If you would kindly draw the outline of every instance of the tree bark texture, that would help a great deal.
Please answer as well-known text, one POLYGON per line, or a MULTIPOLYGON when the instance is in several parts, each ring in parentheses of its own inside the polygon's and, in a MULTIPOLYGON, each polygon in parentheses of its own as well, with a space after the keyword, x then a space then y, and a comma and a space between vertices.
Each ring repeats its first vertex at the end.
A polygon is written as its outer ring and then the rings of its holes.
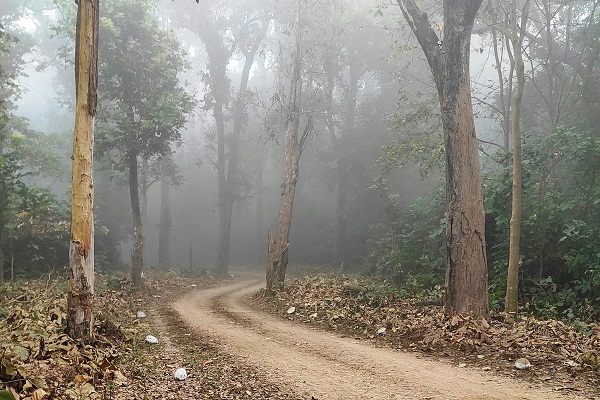
POLYGON ((234 205, 239 197, 239 181, 236 177, 239 173, 239 152, 240 134, 245 123, 246 95, 251 68, 254 62, 254 58, 261 42, 266 33, 268 23, 263 23, 261 36, 249 50, 244 50, 245 60, 235 106, 232 134, 227 141, 229 145, 228 152, 225 154, 225 146, 224 127, 222 136, 217 135, 219 142, 218 146, 219 152, 218 166, 219 176, 219 211, 220 221, 217 270, 226 274, 229 266, 229 257, 230 249, 232 216, 234 205))
POLYGON ((150 186, 149 178, 150 170, 150 166, 149 161, 147 157, 143 157, 142 162, 141 177, 140 181, 141 201, 140 205, 143 224, 145 226, 147 226, 148 216, 148 190, 150 186))
MULTIPOLYGON (((511 104, 510 99, 507 104, 506 99, 504 81, 504 75, 502 67, 502 60, 498 45, 498 31, 494 27, 492 30, 493 52, 494 50, 495 67, 497 74, 499 85, 498 99, 500 112, 502 118, 501 122, 503 130, 503 149, 507 152, 509 151, 510 125, 510 117, 509 112, 511 104)), ((501 32, 501 40, 503 40, 504 36, 501 32)))
POLYGON ((448 314, 465 313, 487 316, 489 312, 487 277, 487 263, 485 243, 485 219, 479 161, 471 98, 469 66, 470 50, 470 37, 474 20, 482 0, 444 0, 443 42, 437 36, 426 14, 419 9, 414 0, 398 0, 401 9, 423 50, 433 73, 440 101, 445 147, 446 193, 447 210, 446 245, 446 258, 447 264, 445 288, 445 310, 448 314))
POLYGON ((216 126, 217 148, 217 160, 216 167, 217 171, 218 193, 219 225, 219 235, 217 253, 216 273, 228 274, 229 252, 229 243, 231 223, 231 214, 233 207, 228 206, 230 202, 226 186, 227 172, 226 168, 225 127, 225 119, 223 110, 228 98, 228 84, 226 70, 229 59, 229 54, 217 29, 209 19, 203 19, 198 26, 198 31, 205 45, 209 59, 210 88, 214 103, 213 108, 213 114, 216 126), (231 208, 231 212, 227 209, 231 208))
POLYGON ((1 286, 4 282, 4 268, 5 256, 3 248, 3 227, 0 226, 0 284, 1 286))
MULTIPOLYGON (((8 204, 9 204, 9 199, 7 195, 3 195, 5 196, 0 197, 0 287, 4 282, 4 262, 5 256, 3 250, 3 239, 4 235, 8 204)), ((0 119, 0 157, 2 157, 4 153, 4 137, 2 133, 6 127, 6 122, 0 119)))
POLYGON ((257 162, 257 169, 256 186, 258 190, 256 197, 256 233, 255 244, 256 254, 255 258, 257 262, 264 262, 264 220, 264 213, 263 209, 264 201, 264 192, 263 188, 264 184, 264 169, 265 157, 263 153, 261 153, 257 162))
POLYGON ((299 164, 301 153, 301 148, 298 141, 299 116, 295 115, 290 118, 286 124, 285 133, 285 149, 284 172, 283 181, 281 187, 281 199, 276 234, 274 240, 269 234, 268 256, 266 282, 266 289, 268 293, 283 287, 288 263, 289 238, 291 229, 292 213, 296 187, 299 174, 299 164))
POLYGON ((143 228, 139 192, 138 166, 137 153, 131 149, 128 153, 129 177, 129 185, 130 197, 133 221, 133 237, 132 260, 132 278, 134 285, 138 288, 143 287, 144 283, 143 276, 143 228))
POLYGON ((527 10, 529 6, 529 1, 525 2, 522 15, 520 29, 517 23, 516 0, 512 0, 511 11, 511 40, 513 51, 514 66, 516 74, 516 84, 514 102, 512 113, 511 130, 513 138, 513 170, 512 193, 512 207, 510 223, 509 252, 509 262, 507 280, 505 311, 510 315, 515 315, 518 310, 518 295, 520 260, 520 244, 522 204, 522 159, 521 142, 520 121, 525 80, 524 71, 524 64, 522 53, 523 38, 527 20, 527 10))
POLYGON ((266 290, 268 294, 283 287, 289 259, 289 239, 291 228, 293 205, 299 173, 299 163, 304 145, 310 131, 310 121, 303 135, 299 137, 300 107, 302 96, 302 38, 300 2, 298 2, 298 6, 295 37, 295 52, 293 56, 293 72, 290 84, 290 112, 285 127, 285 153, 283 181, 281 187, 281 200, 276 235, 274 240, 269 232, 267 271, 266 278, 266 290))
POLYGON ((97 66, 98 44, 99 0, 78 0, 78 7, 75 55, 76 93, 76 109, 74 133, 72 165, 72 207, 70 238, 70 269, 68 283, 67 308, 67 332, 72 338, 93 339, 94 255, 93 190, 92 168, 93 164, 94 124, 97 96, 97 66))

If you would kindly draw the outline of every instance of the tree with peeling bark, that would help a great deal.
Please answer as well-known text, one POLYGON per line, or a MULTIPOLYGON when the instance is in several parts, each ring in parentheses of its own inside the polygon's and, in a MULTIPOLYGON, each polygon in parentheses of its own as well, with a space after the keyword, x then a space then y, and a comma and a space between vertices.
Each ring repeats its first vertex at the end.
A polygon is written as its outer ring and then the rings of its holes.
POLYGON ((94 123, 96 112, 98 80, 97 64, 98 50, 99 0, 78 0, 76 42, 75 47, 76 109, 73 145, 72 172, 72 200, 70 258, 70 267, 67 302, 67 331, 72 338, 93 339, 94 253, 93 184, 92 176, 94 135, 94 123))
POLYGON ((282 93, 278 98, 287 98, 286 115, 284 126, 284 143, 285 149, 283 171, 283 180, 281 186, 281 196, 277 227, 274 238, 269 231, 268 242, 268 254, 266 278, 266 291, 271 295, 273 291, 283 287, 289 259, 289 242, 291 227, 293 206, 299 174, 299 166, 300 158, 313 128, 311 115, 305 115, 303 100, 303 86, 307 80, 306 86, 309 90, 315 81, 308 71, 316 71, 311 63, 315 62, 316 53, 312 52, 313 60, 307 60, 308 40, 304 36, 308 25, 305 19, 314 3, 296 1, 293 9, 295 14, 292 18, 293 33, 292 37, 293 43, 291 58, 291 75, 286 85, 289 89, 289 97, 282 93), (305 118, 304 126, 301 130, 301 121, 305 118))
POLYGON ((432 72, 440 103, 445 145, 446 199, 447 206, 446 245, 445 309, 447 313, 471 313, 487 317, 489 310, 487 271, 482 184, 472 106, 469 68, 471 31, 482 0, 444 0, 442 36, 438 36, 427 14, 420 9, 414 0, 397 0, 401 10, 423 51, 432 72))

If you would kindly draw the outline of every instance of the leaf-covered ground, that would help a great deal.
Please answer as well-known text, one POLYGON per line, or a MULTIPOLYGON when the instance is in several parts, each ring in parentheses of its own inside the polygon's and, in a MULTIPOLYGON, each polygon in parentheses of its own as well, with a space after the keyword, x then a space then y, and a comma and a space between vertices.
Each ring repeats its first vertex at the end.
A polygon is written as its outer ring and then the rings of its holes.
MULTIPOLYGON (((64 334, 66 281, 62 280, 42 280, 4 284, 0 289, 0 399, 36 400, 55 399, 298 399, 290 390, 273 385, 261 372, 218 350, 212 339, 192 334, 169 305, 178 295, 214 285, 218 281, 209 275, 186 278, 170 272, 148 278, 146 291, 136 293, 127 277, 98 277, 96 296, 96 342, 91 345, 75 341, 64 334), (173 371, 182 367, 189 372, 185 381, 174 380, 173 371), (152 345, 143 341, 147 334, 156 336, 160 343, 152 345), (135 318, 139 310, 146 312, 147 318, 135 318)), ((272 299, 258 295, 253 298, 256 305, 303 324, 312 324, 378 345, 445 357, 455 361, 458 366, 472 367, 547 384, 559 391, 583 390, 600 398, 600 374, 597 358, 600 351, 600 338, 597 326, 590 326, 584 334, 558 321, 539 321, 531 317, 524 317, 515 324, 508 324, 498 314, 487 321, 465 317, 445 318, 440 306, 418 305, 396 298, 390 290, 378 282, 338 277, 313 276, 294 281, 272 299), (527 370, 514 369, 515 359, 526 357, 533 366, 527 370)))
POLYGON ((552 320, 540 321, 531 316, 524 316, 515 323, 507 323, 501 315, 493 315, 489 321, 465 316, 445 317, 441 306, 425 305, 423 301, 414 303, 395 298, 393 292, 379 283, 360 278, 348 278, 328 276, 313 276, 295 280, 270 299, 260 295, 254 297, 255 303, 296 322, 316 325, 357 339, 373 341, 375 345, 388 346, 395 348, 449 358, 462 367, 473 367, 532 381, 543 382, 556 390, 585 391, 600 397, 600 370, 597 362, 600 351, 600 327, 591 325, 582 333, 560 321, 552 320), (516 370, 515 361, 521 358, 526 358, 532 366, 526 370, 516 370))
POLYGON ((127 277, 98 277, 96 295, 96 342, 91 345, 75 341, 65 334, 66 281, 62 280, 44 280, 10 283, 0 287, 0 399, 32 400, 55 399, 248 399, 257 398, 288 399, 297 398, 284 390, 270 384, 257 371, 241 362, 219 352, 209 339, 199 340, 197 335, 191 340, 191 334, 169 306, 173 299, 189 290, 195 290, 215 284, 215 280, 208 275, 194 278, 186 278, 169 273, 149 278, 144 292, 134 291, 127 277), (183 381, 175 380, 173 373, 178 368, 186 368, 189 377, 183 381), (145 336, 151 334, 159 339, 158 345, 145 343, 145 336), (144 311, 147 318, 136 318, 137 311, 144 311))

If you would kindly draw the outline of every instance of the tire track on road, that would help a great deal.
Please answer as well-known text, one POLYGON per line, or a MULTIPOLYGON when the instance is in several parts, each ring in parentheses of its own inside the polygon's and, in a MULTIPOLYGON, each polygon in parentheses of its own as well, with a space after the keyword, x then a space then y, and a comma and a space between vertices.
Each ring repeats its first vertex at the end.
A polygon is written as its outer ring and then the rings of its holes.
POLYGON ((544 400, 557 399, 584 399, 574 394, 565 394, 469 369, 456 367, 445 362, 420 358, 415 355, 385 348, 376 348, 349 338, 343 338, 279 318, 254 309, 242 300, 265 285, 259 275, 244 274, 236 277, 234 283, 185 296, 174 304, 174 308, 191 326, 216 339, 223 349, 262 370, 277 384, 293 388, 302 398, 329 399, 379 399, 449 399, 497 400, 514 399, 544 400))

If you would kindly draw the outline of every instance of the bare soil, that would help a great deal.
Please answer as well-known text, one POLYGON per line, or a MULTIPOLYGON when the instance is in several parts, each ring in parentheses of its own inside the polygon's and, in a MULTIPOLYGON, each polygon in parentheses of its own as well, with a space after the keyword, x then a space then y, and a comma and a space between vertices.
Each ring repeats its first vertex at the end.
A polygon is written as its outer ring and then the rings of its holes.
POLYGON ((204 343, 208 340, 220 351, 237 359, 239 363, 255 369, 269 384, 290 390, 302 399, 529 399, 594 399, 579 393, 554 390, 541 384, 535 384, 496 375, 492 373, 451 364, 448 360, 425 357, 388 348, 379 348, 359 340, 340 336, 312 327, 292 322, 259 310, 244 299, 265 286, 261 275, 241 274, 225 285, 210 289, 189 292, 174 303, 173 307, 188 326, 193 327, 189 340, 204 343))

